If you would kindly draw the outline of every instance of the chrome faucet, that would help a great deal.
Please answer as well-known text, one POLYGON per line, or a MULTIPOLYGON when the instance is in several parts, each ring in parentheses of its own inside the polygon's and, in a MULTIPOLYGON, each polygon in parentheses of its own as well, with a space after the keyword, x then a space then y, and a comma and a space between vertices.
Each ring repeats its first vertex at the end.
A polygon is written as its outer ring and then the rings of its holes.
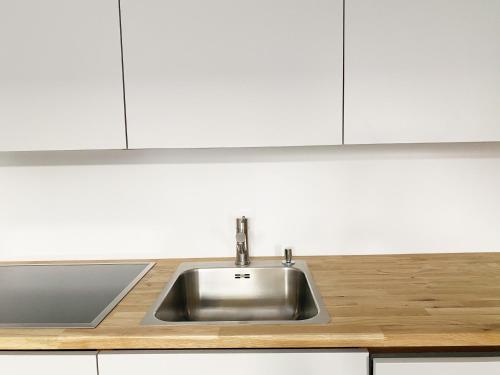
POLYGON ((248 238, 248 231, 247 218, 245 216, 236 219, 236 259, 235 264, 238 266, 248 266, 250 263, 249 255, 248 238))

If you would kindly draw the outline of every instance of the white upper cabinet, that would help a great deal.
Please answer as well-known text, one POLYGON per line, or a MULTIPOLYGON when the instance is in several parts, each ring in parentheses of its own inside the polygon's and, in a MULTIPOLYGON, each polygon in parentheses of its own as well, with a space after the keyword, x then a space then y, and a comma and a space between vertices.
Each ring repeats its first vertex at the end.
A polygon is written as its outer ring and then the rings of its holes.
POLYGON ((47 375, 98 375, 97 366, 97 354, 95 351, 79 352, 51 352, 47 351, 43 352, 12 352, 6 351, 0 353, 0 374, 5 375, 32 375, 36 374, 47 375))
POLYGON ((449 375, 496 375, 500 374, 500 357, 455 357, 451 358, 375 358, 373 361, 373 375, 449 375))
POLYGON ((55 150, 125 148, 125 132, 121 68, 119 11, 117 0, 0 0, 0 151, 19 150, 55 150))
POLYGON ((345 144, 486 141, 500 141, 500 0, 346 0, 345 85, 345 144))
POLYGON ((343 0, 122 0, 122 19, 129 148, 173 148, 271 146, 337 144, 342 143, 342 68, 343 0))

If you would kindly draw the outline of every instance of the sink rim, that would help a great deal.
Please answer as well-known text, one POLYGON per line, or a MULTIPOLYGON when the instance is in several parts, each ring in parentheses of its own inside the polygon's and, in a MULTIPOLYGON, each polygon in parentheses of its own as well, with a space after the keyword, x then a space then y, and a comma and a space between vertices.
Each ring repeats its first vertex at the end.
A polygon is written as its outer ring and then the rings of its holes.
POLYGON ((280 260, 255 260, 248 266, 236 266, 232 261, 206 262, 185 262, 180 264, 172 275, 163 289, 153 304, 152 304, 144 318, 141 322, 141 326, 180 326, 219 325, 270 325, 268 324, 282 325, 327 324, 330 320, 330 316, 328 312, 306 262, 302 260, 296 260, 292 266, 284 266, 280 260), (261 268, 291 268, 296 270, 302 272, 310 289, 311 294, 318 311, 316 315, 310 318, 301 320, 259 320, 237 321, 164 321, 157 318, 156 314, 162 303, 169 293, 180 276, 185 272, 203 269, 222 269, 220 268, 231 269, 243 273, 247 270, 261 268))

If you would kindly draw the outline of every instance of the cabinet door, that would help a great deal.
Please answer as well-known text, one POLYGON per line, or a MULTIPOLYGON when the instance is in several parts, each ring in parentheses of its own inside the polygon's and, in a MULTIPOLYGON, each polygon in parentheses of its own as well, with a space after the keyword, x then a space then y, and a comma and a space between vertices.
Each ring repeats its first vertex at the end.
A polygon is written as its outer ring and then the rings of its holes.
POLYGON ((208 374, 229 375, 281 374, 294 375, 314 374, 319 375, 368 375, 368 354, 364 351, 305 351, 242 351, 221 350, 217 351, 161 351, 139 352, 100 352, 98 356, 99 368, 99 375, 141 375, 147 373, 162 373, 190 375, 208 374))
POLYGON ((0 150, 55 150, 125 148, 125 130, 121 70, 119 8, 116 0, 7 0, 0 3, 0 150))
POLYGON ((35 374, 60 375, 97 375, 97 371, 96 352, 0 352, 0 373, 3 375, 31 375, 35 374))
POLYGON ((342 62, 343 0, 122 0, 123 39, 128 133, 130 148, 180 148, 340 144, 342 140, 342 62))
POLYGON ((500 0, 346 0, 345 89, 345 142, 349 144, 378 143, 500 141, 500 135, 500 0))
POLYGON ((443 375, 447 374, 460 375, 496 375, 500 374, 500 357, 465 357, 461 358, 375 358, 373 363, 374 375, 443 375))

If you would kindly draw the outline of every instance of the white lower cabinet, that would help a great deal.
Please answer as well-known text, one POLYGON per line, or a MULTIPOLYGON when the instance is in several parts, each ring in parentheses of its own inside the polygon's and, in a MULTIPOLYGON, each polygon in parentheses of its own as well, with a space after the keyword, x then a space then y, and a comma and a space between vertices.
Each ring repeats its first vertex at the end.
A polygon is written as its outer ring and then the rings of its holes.
POLYGON ((451 357, 429 358, 373 358, 373 375, 449 375, 496 375, 500 374, 500 356, 496 357, 451 357))
POLYGON ((60 375, 98 375, 96 358, 97 352, 93 351, 77 352, 13 352, 7 351, 5 352, 0 352, 0 374, 5 375, 31 375, 35 374, 60 375))
POLYGON ((369 359, 367 351, 361 350, 352 351, 336 350, 208 350, 199 351, 163 350, 161 351, 130 351, 126 352, 112 351, 99 352, 98 356, 99 370, 99 375, 137 375, 159 373, 190 375, 208 374, 227 375, 261 375, 265 374, 308 375, 368 375, 368 369, 369 359))

